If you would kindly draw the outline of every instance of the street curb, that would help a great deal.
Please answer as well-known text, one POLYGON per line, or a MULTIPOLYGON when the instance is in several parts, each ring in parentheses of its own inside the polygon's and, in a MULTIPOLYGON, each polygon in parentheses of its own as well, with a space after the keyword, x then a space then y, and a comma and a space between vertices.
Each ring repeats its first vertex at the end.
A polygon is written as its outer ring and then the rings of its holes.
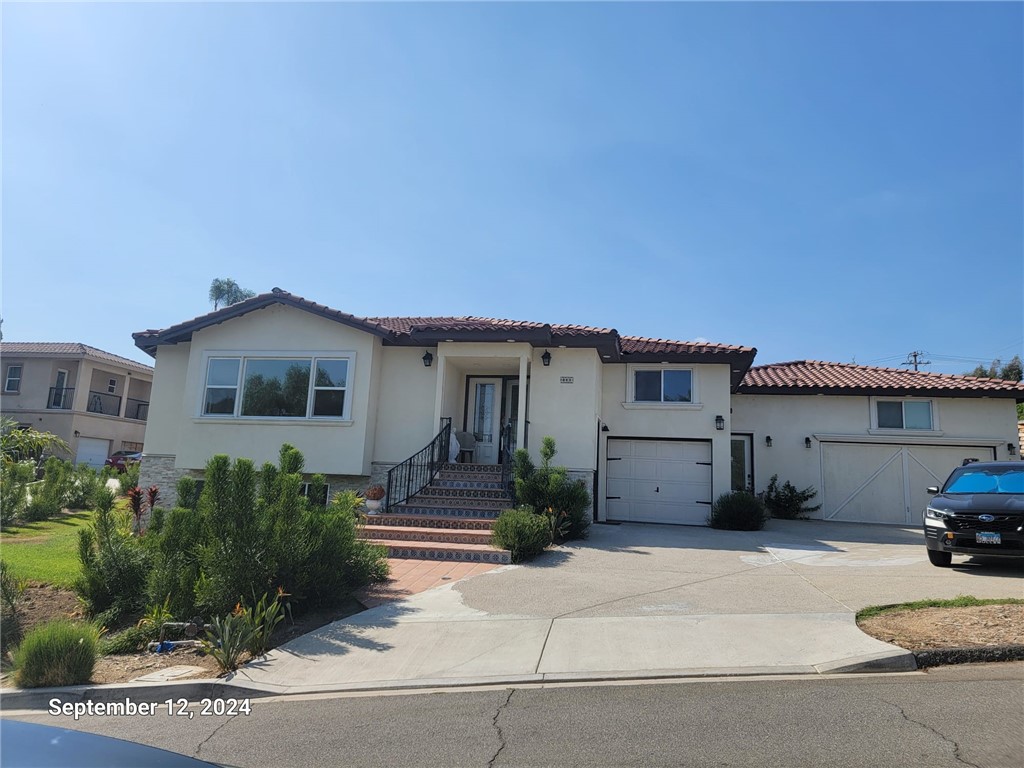
POLYGON ((1024 660, 1024 645, 1005 645, 1004 646, 966 647, 922 650, 913 652, 918 667, 925 668, 946 665, 985 662, 998 662, 1024 660))
POLYGON ((135 683, 0 690, 0 710, 47 710, 51 700, 57 698, 62 703, 117 702, 129 699, 137 703, 162 703, 169 699, 186 699, 192 704, 204 699, 246 699, 338 693, 394 693, 405 691, 448 689, 454 691, 474 687, 504 685, 508 686, 571 683, 641 682, 730 677, 751 679, 798 675, 812 677, 831 673, 893 672, 913 671, 917 668, 912 654, 883 653, 813 666, 741 667, 670 669, 640 671, 553 673, 457 678, 436 678, 396 681, 377 681, 360 683, 291 686, 251 682, 234 674, 222 679, 185 680, 160 683, 135 683))
POLYGON ((254 698, 276 694, 272 691, 263 691, 258 688, 240 687, 228 682, 227 678, 175 681, 160 683, 123 683, 25 689, 0 689, 0 709, 48 709, 51 699, 59 699, 62 703, 97 702, 114 702, 129 699, 138 703, 160 703, 167 700, 184 698, 194 703, 206 698, 254 698))

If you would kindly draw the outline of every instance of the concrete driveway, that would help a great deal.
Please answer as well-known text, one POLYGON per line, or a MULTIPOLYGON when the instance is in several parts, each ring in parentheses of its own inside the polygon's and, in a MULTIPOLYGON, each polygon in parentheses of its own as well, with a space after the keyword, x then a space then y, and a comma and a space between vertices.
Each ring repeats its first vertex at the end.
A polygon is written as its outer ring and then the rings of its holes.
POLYGON ((595 525, 588 540, 555 549, 525 566, 509 566, 373 609, 303 636, 242 669, 233 682, 276 691, 332 690, 506 682, 729 674, 771 674, 913 668, 912 658, 904 651, 866 636, 855 627, 854 613, 867 605, 970 594, 980 597, 1020 596, 1024 590, 1024 567, 997 560, 984 563, 957 558, 953 569, 937 569, 928 563, 921 533, 916 529, 810 521, 771 521, 763 532, 726 532, 706 528, 644 525, 595 525))

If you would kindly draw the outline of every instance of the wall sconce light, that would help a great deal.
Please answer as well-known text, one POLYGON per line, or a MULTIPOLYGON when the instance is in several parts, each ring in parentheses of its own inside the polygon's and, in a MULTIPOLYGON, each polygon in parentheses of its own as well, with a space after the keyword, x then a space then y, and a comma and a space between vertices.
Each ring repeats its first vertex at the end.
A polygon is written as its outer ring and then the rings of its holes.
POLYGON ((423 363, 425 367, 431 367, 433 359, 433 356, 428 349, 424 354, 422 358, 423 363))
POLYGON ((81 434, 79 430, 74 430, 74 435, 76 438, 80 437, 80 433, 81 434))
POLYGON ((766 436, 765 441, 766 448, 767 447, 772 447, 772 440, 771 436, 766 436))
POLYGON ((811 437, 807 436, 809 437, 805 437, 805 447, 809 449, 812 447, 812 442, 811 437))
POLYGON ((551 362, 552 356, 550 352, 546 350, 541 357, 542 362, 545 367, 549 366, 551 362))
POLYGON ((607 424, 603 424, 601 428, 602 433, 603 432, 609 432, 610 430, 607 424))
POLYGON ((715 428, 720 431, 724 430, 725 426, 725 421, 724 416, 720 415, 715 416, 715 428))
POLYGON ((1007 442, 1007 450, 1009 455, 1015 455, 1017 451, 1017 447, 1015 443, 1011 442, 1007 442))

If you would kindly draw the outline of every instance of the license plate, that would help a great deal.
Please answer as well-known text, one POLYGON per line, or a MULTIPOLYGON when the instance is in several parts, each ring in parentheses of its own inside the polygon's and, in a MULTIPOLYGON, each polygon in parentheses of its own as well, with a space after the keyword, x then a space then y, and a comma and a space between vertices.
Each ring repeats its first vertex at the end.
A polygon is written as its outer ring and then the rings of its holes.
POLYGON ((1001 544, 1001 533, 985 532, 976 532, 976 543, 987 544, 1001 544))

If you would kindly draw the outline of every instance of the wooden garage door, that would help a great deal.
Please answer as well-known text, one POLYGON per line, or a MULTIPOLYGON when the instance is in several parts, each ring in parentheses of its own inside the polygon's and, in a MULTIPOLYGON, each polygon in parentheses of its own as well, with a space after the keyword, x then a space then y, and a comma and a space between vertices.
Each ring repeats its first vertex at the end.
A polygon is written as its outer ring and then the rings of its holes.
POLYGON ((925 489, 932 485, 941 485, 952 470, 968 456, 988 461, 994 458, 994 449, 984 447, 823 442, 821 446, 823 478, 822 487, 823 517, 831 520, 901 524, 917 524, 930 497, 925 489))
POLYGON ((712 489, 711 444, 704 441, 670 441, 613 439, 608 441, 606 509, 608 519, 615 521, 704 525, 710 509, 712 489))

